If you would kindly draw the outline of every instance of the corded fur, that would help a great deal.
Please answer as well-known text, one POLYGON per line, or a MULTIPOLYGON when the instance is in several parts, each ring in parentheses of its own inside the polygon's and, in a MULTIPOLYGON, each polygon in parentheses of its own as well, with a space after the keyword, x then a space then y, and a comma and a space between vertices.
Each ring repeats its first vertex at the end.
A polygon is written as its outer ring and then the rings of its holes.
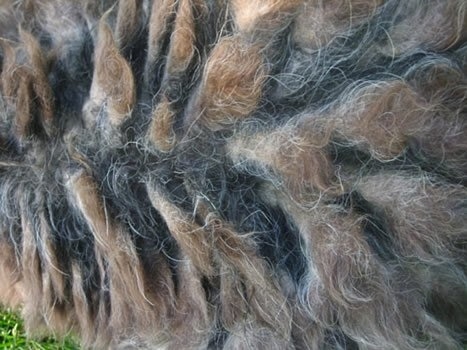
POLYGON ((119 0, 7 0, 0 3, 0 303, 21 309, 29 336, 76 334, 85 348, 216 349, 461 349, 467 340, 467 6, 464 0, 119 0))

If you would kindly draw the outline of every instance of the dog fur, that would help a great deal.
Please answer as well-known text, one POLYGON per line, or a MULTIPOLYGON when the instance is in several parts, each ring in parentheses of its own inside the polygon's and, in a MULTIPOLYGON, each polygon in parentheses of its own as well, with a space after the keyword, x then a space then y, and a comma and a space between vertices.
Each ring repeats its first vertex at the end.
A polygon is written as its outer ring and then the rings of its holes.
POLYGON ((75 334, 84 348, 141 349, 462 349, 467 340, 467 9, 466 0, 98 0, 2 0, 0 8, 0 303, 21 310, 29 336, 75 334))

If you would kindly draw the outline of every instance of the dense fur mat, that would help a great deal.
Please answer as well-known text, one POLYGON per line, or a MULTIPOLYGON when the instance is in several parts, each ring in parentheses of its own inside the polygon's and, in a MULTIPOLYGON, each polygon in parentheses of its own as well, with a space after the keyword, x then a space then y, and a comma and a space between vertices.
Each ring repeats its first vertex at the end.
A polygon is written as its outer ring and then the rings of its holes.
POLYGON ((20 308, 30 336, 74 333, 87 348, 212 349, 461 349, 467 340, 467 8, 466 0, 0 0, 0 303, 20 308))

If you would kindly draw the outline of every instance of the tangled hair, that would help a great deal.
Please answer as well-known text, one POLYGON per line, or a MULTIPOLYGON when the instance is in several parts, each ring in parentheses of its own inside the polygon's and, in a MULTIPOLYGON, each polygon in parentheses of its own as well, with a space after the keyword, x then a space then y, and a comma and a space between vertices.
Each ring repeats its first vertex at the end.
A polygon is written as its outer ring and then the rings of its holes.
POLYGON ((0 303, 21 309, 30 336, 75 333, 85 348, 210 349, 462 349, 467 339, 467 4, 464 0, 0 0, 0 303))

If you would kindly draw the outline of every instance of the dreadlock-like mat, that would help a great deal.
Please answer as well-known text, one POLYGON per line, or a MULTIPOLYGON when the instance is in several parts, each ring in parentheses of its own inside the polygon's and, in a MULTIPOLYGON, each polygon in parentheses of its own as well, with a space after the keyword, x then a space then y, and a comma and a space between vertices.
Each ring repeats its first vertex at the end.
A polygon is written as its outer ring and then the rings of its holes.
POLYGON ((467 1, 463 0, 4 0, 0 1, 0 301, 5 305, 20 307, 29 335, 76 333, 85 348, 203 349, 462 349, 467 327, 467 1))

